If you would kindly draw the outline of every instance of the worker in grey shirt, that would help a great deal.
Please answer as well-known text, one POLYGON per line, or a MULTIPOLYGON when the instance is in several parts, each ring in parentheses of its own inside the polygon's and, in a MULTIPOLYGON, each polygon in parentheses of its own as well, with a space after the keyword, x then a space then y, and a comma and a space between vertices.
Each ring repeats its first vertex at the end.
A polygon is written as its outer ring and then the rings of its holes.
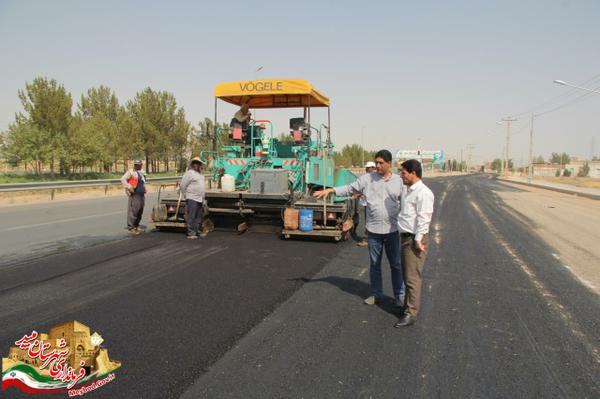
MULTIPOLYGON (((199 226, 202 226, 203 205, 205 194, 205 178, 201 171, 201 166, 203 162, 198 156, 191 160, 190 167, 182 178, 180 185, 180 191, 184 194, 186 201, 187 225, 187 239, 198 239, 199 226)), ((200 234, 201 238, 207 235, 203 230, 200 234)))
POLYGON ((390 265, 394 299, 394 304, 398 307, 402 307, 404 303, 404 284, 400 260, 400 245, 397 220, 400 209, 400 199, 402 191, 402 182, 399 176, 393 173, 391 168, 392 156, 388 150, 380 150, 375 155, 376 172, 364 174, 353 183, 349 185, 322 190, 314 193, 314 197, 321 198, 333 193, 339 196, 346 196, 354 194, 360 194, 366 196, 366 229, 368 233, 368 244, 370 260, 370 273, 371 295, 363 302, 368 305, 375 305, 383 296, 381 267, 382 255, 384 247, 390 265))

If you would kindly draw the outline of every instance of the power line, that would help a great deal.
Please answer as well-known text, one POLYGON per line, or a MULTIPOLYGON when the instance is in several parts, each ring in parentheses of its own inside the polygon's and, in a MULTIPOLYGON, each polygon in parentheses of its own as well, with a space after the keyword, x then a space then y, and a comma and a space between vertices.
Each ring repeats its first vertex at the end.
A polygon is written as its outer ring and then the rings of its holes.
MULTIPOLYGON (((516 117, 522 116, 534 112, 534 111, 543 107, 567 98, 574 94, 580 92, 576 89, 572 89, 564 93, 560 94, 535 106, 524 112, 512 114, 516 117)), ((592 85, 596 83, 600 78, 600 74, 598 74, 580 83, 582 85, 592 85)), ((584 97, 584 95, 581 95, 576 98, 584 97)))
MULTIPOLYGON (((554 112, 571 105, 582 100, 585 97, 594 93, 588 92, 587 92, 575 98, 571 101, 554 108, 543 112, 541 113, 536 113, 535 116, 539 116, 554 112)), ((600 89, 600 87, 598 87, 593 90, 600 89)))

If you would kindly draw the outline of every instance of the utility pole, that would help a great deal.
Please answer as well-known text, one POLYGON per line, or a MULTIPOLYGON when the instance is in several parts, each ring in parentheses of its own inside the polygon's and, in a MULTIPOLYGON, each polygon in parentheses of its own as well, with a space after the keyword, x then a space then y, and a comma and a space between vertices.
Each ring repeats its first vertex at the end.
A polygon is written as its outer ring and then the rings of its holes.
POLYGON ((510 126, 511 122, 513 122, 517 120, 516 118, 507 117, 502 119, 502 122, 506 122, 507 126, 506 141, 504 157, 504 163, 505 165, 503 173, 506 175, 509 169, 509 157, 510 135, 510 126))
POLYGON ((535 116, 533 112, 531 115, 530 142, 529 143, 529 157, 528 178, 528 182, 530 185, 533 177, 533 140, 534 122, 534 118, 535 116))
POLYGON ((592 136, 591 141, 591 146, 590 161, 592 161, 595 155, 595 138, 596 137, 592 136))
POLYGON ((472 144, 467 144, 466 148, 467 148, 468 153, 467 154, 467 171, 469 171, 471 165, 472 157, 472 150, 474 149, 474 145, 472 144))
POLYGON ((463 157, 463 148, 461 148, 460 157, 460 162, 459 169, 462 173, 463 157))
POLYGON ((563 160, 563 153, 561 153, 560 156, 560 166, 562 170, 563 160))
POLYGON ((364 143, 364 132, 365 126, 362 126, 361 129, 361 155, 362 163, 361 167, 364 168, 365 168, 364 154, 365 154, 364 143))

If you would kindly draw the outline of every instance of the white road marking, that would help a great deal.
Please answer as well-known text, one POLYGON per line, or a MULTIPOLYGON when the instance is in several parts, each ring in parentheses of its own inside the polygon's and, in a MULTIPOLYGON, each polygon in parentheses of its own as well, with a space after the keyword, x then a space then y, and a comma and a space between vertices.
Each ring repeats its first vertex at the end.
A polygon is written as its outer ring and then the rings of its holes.
POLYGON ((0 232, 5 232, 18 230, 38 227, 57 224, 60 223, 66 223, 97 218, 125 213, 125 211, 119 211, 115 212, 101 214, 91 215, 74 218, 61 219, 54 221, 47 222, 27 225, 23 225, 15 226, 3 229, 0 230, 0 232))
POLYGON ((441 226, 439 223, 435 223, 434 228, 435 232, 434 237, 434 241, 439 245, 441 241, 441 236, 440 229, 441 231, 441 226))
POLYGON ((439 203, 439 206, 440 208, 443 204, 447 195, 447 191, 444 191, 441 195, 439 203))
POLYGON ((558 254, 554 253, 552 253, 552 256, 556 259, 560 259, 560 256, 558 254))
POLYGON ((367 269, 368 268, 364 268, 364 270, 363 268, 359 274, 359 277, 361 277, 366 273, 367 269))
POLYGON ((575 277, 583 284, 585 285, 592 290, 595 290, 596 288, 593 284, 586 280, 578 276, 572 269, 569 265, 563 264, 563 268, 564 267, 575 277))
POLYGON ((593 339, 589 339, 582 330, 579 325, 572 317, 564 306, 559 301, 557 297, 551 293, 530 267, 518 256, 515 250, 511 247, 509 243, 505 241, 500 233, 479 207, 474 201, 470 201, 471 205, 477 213, 482 221, 499 243, 521 269, 548 304, 550 308, 556 312, 574 335, 589 351, 596 362, 600 364, 600 351, 595 345, 593 339))

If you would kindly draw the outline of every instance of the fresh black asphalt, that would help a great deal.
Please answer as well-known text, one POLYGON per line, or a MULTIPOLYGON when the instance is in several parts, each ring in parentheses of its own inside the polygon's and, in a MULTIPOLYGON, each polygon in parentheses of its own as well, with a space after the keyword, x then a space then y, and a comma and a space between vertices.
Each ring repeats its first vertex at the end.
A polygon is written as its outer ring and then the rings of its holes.
MULTIPOLYGON (((552 250, 532 233, 530 223, 508 211, 492 190, 510 189, 482 175, 432 179, 427 182, 435 192, 438 205, 432 226, 431 248, 425 269, 422 312, 418 324, 401 330, 392 328, 397 316, 387 303, 372 308, 361 304, 368 291, 367 251, 351 242, 340 244, 281 240, 269 234, 216 232, 204 240, 190 241, 178 234, 152 233, 93 246, 22 263, 11 263, 0 268, 0 350, 4 356, 14 341, 33 329, 46 332, 52 325, 75 318, 103 335, 110 356, 124 363, 113 382, 85 396, 103 398, 227 398, 354 398, 438 397, 443 398, 600 397, 600 298, 582 285, 552 254, 552 250)), ((3 397, 29 397, 8 390, 3 397)), ((386 263, 384 281, 389 282, 386 263)))

